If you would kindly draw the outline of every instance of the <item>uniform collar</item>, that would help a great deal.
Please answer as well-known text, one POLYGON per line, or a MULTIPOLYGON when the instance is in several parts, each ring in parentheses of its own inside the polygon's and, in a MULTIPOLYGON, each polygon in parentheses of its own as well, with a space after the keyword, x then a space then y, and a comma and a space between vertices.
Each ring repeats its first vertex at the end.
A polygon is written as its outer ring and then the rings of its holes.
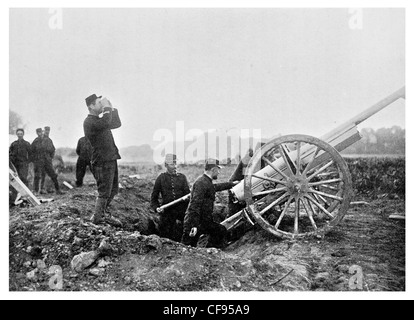
POLYGON ((204 173, 204 177, 205 176, 212 182, 213 181, 212 176, 211 178, 208 174, 204 173))

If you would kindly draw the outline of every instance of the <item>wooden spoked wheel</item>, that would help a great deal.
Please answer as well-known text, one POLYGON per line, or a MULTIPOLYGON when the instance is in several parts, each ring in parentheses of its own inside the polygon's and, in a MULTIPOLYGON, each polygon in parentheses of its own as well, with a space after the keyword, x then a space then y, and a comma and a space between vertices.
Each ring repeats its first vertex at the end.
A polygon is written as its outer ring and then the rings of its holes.
POLYGON ((289 135, 277 138, 267 143, 254 154, 247 167, 244 183, 244 195, 248 212, 262 228, 278 237, 291 239, 312 236, 324 235, 342 220, 349 208, 353 193, 350 173, 346 163, 337 150, 327 143, 314 137, 303 135, 289 135))

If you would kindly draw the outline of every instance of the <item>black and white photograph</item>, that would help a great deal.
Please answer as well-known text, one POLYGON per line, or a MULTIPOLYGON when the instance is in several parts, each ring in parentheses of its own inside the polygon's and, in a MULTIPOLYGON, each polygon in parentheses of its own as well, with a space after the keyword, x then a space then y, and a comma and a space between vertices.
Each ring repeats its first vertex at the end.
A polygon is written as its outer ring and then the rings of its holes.
MULTIPOLYGON (((212 299, 265 297, 269 300, 287 293, 316 295, 321 292, 363 294, 406 293, 406 273, 406 8, 402 6, 366 7, 322 7, 226 6, 177 6, 117 7, 116 3, 109 7, 8 7, 8 41, 9 179, 8 217, 4 216, 7 263, 7 291, 30 298, 40 294, 95 294, 123 294, 139 299, 150 294, 166 294, 170 299, 205 297, 212 299)), ((245 304, 188 309, 166 304, 160 315, 249 314, 249 305, 245 304)))

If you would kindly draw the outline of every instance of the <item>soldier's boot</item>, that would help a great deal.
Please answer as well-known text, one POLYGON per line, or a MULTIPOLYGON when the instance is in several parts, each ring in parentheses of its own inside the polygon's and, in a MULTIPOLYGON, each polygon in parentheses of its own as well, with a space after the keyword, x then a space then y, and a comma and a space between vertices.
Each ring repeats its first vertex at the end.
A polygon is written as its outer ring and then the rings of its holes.
POLYGON ((105 214, 106 212, 109 216, 110 218, 112 215, 110 208, 109 210, 110 204, 112 201, 114 197, 115 196, 111 196, 111 197, 107 199, 107 202, 105 208, 105 214))
POLYGON ((98 198, 95 205, 95 211, 91 218, 92 223, 96 224, 100 224, 105 221, 104 220, 103 218, 107 199, 102 198, 98 198))
POLYGON ((109 206, 114 197, 112 195, 107 201, 105 206, 105 210, 104 212, 109 216, 105 217, 105 219, 106 222, 116 227, 122 227, 123 225, 121 221, 113 216, 111 211, 109 208, 109 206))
POLYGON ((62 191, 61 192, 60 188, 57 178, 53 178, 55 179, 52 179, 55 187, 56 192, 55 193, 59 195, 62 195, 66 193, 62 191))

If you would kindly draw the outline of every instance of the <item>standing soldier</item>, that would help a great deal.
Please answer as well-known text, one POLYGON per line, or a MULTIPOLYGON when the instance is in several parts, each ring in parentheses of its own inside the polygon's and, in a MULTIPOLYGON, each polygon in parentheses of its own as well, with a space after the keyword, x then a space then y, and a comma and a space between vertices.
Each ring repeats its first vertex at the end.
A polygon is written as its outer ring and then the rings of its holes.
POLYGON ((41 179, 41 189, 40 193, 43 194, 47 192, 44 189, 46 174, 50 177, 55 187, 56 193, 60 195, 65 193, 61 191, 57 178, 57 175, 54 169, 53 164, 53 160, 55 153, 55 148, 52 141, 49 136, 50 132, 50 127, 46 126, 44 131, 44 135, 41 141, 40 146, 40 156, 42 168, 41 179))
POLYGON ((92 147, 88 139, 84 136, 79 139, 77 144, 76 151, 78 157, 76 165, 76 186, 81 188, 83 184, 83 180, 86 172, 86 168, 89 167, 90 171, 92 172, 91 160, 92 148, 92 147))
POLYGON ((161 173, 157 178, 151 195, 151 206, 154 211, 160 215, 160 227, 159 225, 160 236, 171 239, 175 241, 180 241, 182 233, 182 224, 189 201, 184 201, 164 210, 160 209, 159 197, 161 194, 162 200, 162 205, 167 204, 184 196, 189 194, 190 192, 189 184, 185 175, 177 172, 176 160, 176 155, 170 154, 166 154, 165 161, 166 172, 161 173))
POLYGON ((214 221, 213 220, 213 215, 215 196, 215 192, 231 189, 238 181, 214 184, 213 181, 217 179, 220 172, 221 167, 218 160, 208 159, 205 164, 205 169, 204 174, 197 179, 193 186, 190 203, 185 214, 184 223, 184 229, 181 242, 186 245, 190 245, 196 247, 200 234, 209 234, 210 236, 206 247, 216 247, 220 248, 224 246, 224 241, 226 236, 227 230, 224 226, 214 221))
POLYGON ((9 159, 15 167, 18 175, 22 182, 28 187, 28 179, 27 181, 29 163, 31 160, 31 146, 29 142, 24 139, 24 130, 20 128, 16 130, 16 134, 18 139, 11 144, 9 150, 9 159))
POLYGON ((40 187, 40 181, 42 173, 43 163, 42 165, 41 154, 41 144, 43 137, 43 130, 39 127, 36 131, 37 136, 34 140, 31 145, 31 148, 32 160, 34 164, 34 170, 33 191, 38 194, 40 187))
POLYGON ((118 192, 118 169, 117 160, 121 158, 113 137, 111 130, 121 127, 121 123, 117 109, 112 107, 111 103, 107 100, 101 101, 102 96, 98 97, 94 94, 85 99, 89 113, 83 124, 84 131, 86 138, 90 141, 92 148, 92 163, 94 176, 97 182, 98 196, 95 206, 95 211, 91 219, 94 224, 99 224, 104 221, 103 217, 106 209, 111 201, 118 192), (98 116, 102 113, 102 117, 98 116))

